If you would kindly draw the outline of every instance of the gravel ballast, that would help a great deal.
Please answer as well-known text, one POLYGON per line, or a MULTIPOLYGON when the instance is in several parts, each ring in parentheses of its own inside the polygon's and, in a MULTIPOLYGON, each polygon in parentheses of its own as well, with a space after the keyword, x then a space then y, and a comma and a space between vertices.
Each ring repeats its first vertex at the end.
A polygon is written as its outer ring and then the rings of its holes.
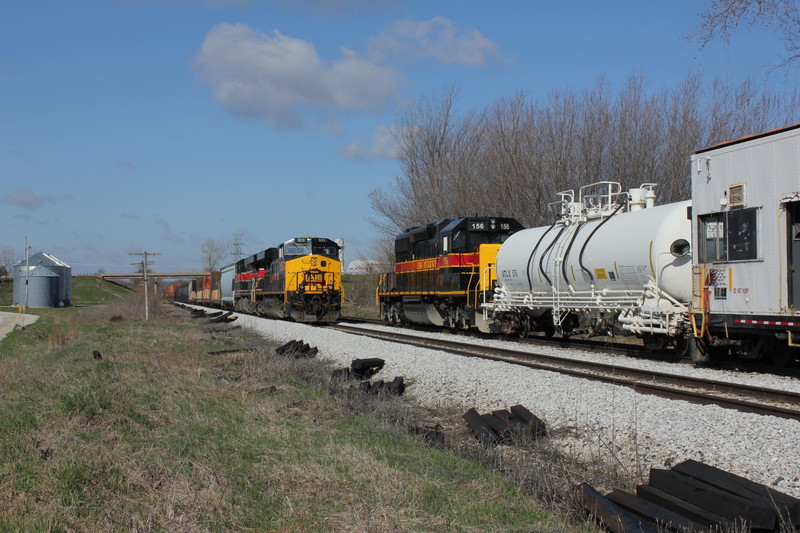
MULTIPOLYGON (((428 407, 454 406, 465 410, 472 407, 481 412, 523 404, 546 423, 552 439, 569 451, 585 458, 614 461, 633 472, 647 473, 649 467, 668 468, 687 459, 695 459, 759 482, 796 497, 800 497, 800 422, 773 417, 739 412, 710 405, 704 406, 637 393, 628 388, 505 363, 459 356, 440 351, 394 343, 296 323, 240 315, 237 323, 278 342, 301 339, 319 348, 319 357, 330 360, 337 366, 348 366, 354 358, 381 357, 386 363, 377 378, 405 377, 408 385, 405 395, 428 407)), ((755 383, 764 387, 788 390, 800 390, 796 379, 762 375, 746 375, 681 366, 685 373, 712 377, 721 380, 755 383)), ((674 364, 620 357, 626 366, 654 365, 658 368, 675 370, 674 364)), ((601 359, 609 356, 570 351, 575 357, 601 359)), ((474 343, 502 345, 503 341, 473 339, 474 343)), ((526 350, 525 346, 517 344, 515 349, 526 350)))

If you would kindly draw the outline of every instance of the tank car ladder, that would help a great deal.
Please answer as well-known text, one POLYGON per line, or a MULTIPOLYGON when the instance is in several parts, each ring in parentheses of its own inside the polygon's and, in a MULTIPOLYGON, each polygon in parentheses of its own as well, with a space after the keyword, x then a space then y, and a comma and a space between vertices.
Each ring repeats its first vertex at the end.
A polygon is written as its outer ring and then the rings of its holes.
POLYGON ((559 329, 571 310, 571 306, 562 307, 565 302, 562 298, 563 284, 566 283, 566 289, 572 291, 572 286, 568 279, 563 279, 562 273, 563 267, 563 262, 566 260, 565 253, 581 224, 571 223, 564 236, 558 243, 556 247, 553 251, 554 260, 552 261, 554 278, 551 282, 551 286, 554 292, 552 312, 553 316, 553 324, 559 329))

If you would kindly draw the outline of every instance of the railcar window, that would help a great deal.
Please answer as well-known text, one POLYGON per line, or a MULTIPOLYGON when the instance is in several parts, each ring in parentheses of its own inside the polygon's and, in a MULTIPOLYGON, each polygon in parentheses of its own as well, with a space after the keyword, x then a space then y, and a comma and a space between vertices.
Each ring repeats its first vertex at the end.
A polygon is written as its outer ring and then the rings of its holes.
POLYGON ((703 243, 699 250, 700 262, 753 260, 758 258, 757 235, 757 208, 749 208, 720 213, 698 216, 699 242, 703 243))
POLYGON ((727 243, 725 227, 725 213, 713 213, 715 214, 704 215, 699 217, 699 242, 703 243, 699 250, 700 254, 700 261, 705 262, 722 261, 727 260, 727 243))
POLYGON ((757 235, 756 231, 757 221, 757 208, 749 208, 728 212, 729 260, 748 260, 757 258, 757 235))

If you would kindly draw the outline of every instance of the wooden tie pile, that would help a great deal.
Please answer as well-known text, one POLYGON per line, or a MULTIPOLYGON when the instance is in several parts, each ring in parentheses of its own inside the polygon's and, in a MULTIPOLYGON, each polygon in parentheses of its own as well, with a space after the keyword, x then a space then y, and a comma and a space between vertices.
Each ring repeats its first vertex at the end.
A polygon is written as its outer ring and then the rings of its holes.
POLYGON ((584 482, 577 487, 585 509, 606 528, 615 533, 674 531, 686 532, 718 529, 741 531, 790 531, 800 528, 800 500, 734 474, 694 460, 688 460, 670 469, 651 469, 648 484, 638 486, 635 495, 617 489, 604 496, 584 482))

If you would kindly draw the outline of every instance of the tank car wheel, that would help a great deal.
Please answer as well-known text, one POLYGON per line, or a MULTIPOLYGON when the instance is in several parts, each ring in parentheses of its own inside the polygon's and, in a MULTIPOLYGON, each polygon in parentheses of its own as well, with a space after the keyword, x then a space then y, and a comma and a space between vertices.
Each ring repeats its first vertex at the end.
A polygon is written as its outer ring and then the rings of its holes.
POLYGON ((680 335, 673 338, 673 348, 675 355, 677 359, 682 359, 688 356, 690 351, 691 343, 691 339, 682 335, 680 335))
POLYGON ((666 347, 666 343, 667 339, 662 335, 656 335, 648 333, 644 333, 642 337, 643 341, 643 345, 646 352, 651 353, 662 351, 666 347))
POLYGON ((530 333, 530 321, 527 316, 523 316, 521 321, 516 332, 519 338, 527 338, 530 333))

